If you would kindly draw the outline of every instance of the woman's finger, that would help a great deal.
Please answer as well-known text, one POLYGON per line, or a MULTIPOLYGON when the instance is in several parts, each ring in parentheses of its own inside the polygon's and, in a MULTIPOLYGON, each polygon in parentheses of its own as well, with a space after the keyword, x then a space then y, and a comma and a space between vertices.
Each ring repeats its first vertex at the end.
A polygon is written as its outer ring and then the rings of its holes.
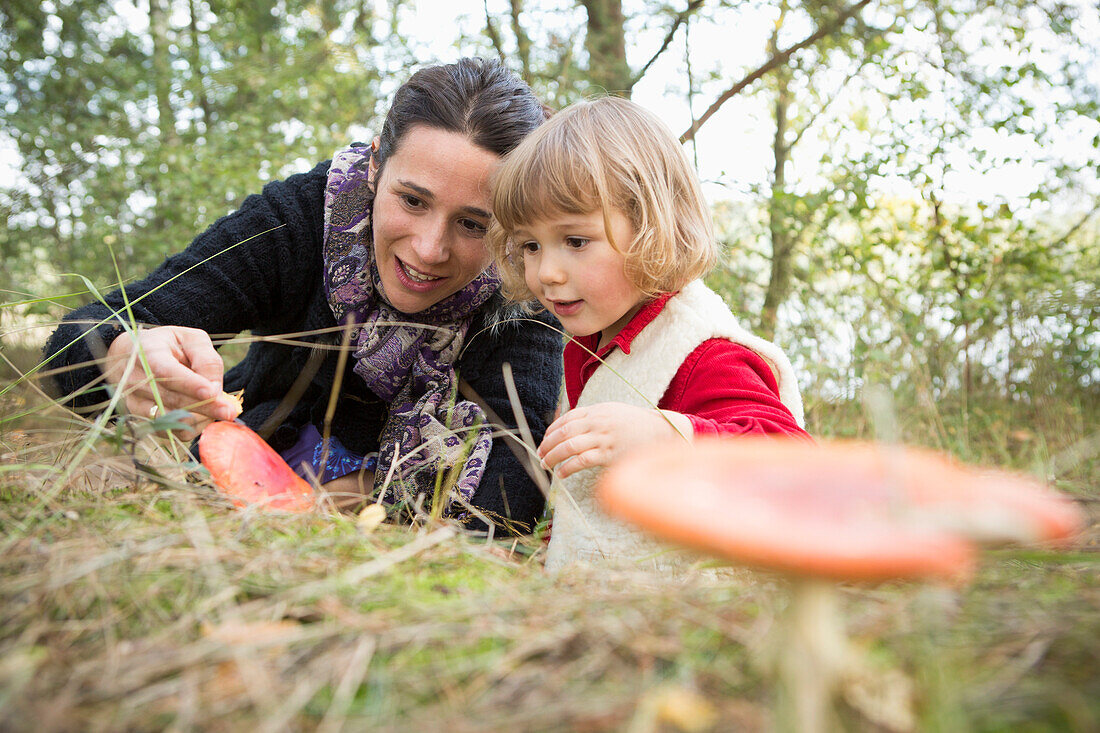
POLYGON ((224 365, 220 356, 215 349, 209 335, 204 331, 197 329, 180 329, 177 335, 183 355, 182 363, 189 366, 192 372, 205 379, 209 382, 212 393, 208 397, 215 397, 221 393, 224 365))
POLYGON ((178 328, 172 335, 177 339, 180 352, 180 365, 188 368, 189 372, 205 382, 188 378, 187 384, 189 389, 185 396, 199 399, 179 405, 210 420, 233 420, 240 412, 239 405, 222 394, 223 384, 224 365, 207 332, 198 329, 178 328))
POLYGON ((191 366, 197 360, 209 372, 208 357, 204 357, 203 339, 215 358, 221 363, 205 332, 174 327, 163 327, 144 332, 141 340, 152 375, 157 379, 158 386, 192 398, 196 402, 214 399, 221 391, 220 365, 217 381, 195 371, 191 366))
POLYGON ((186 430, 177 430, 173 431, 176 437, 185 442, 190 441, 197 437, 202 431, 207 426, 214 421, 209 418, 192 413, 191 416, 183 421, 190 427, 186 430))
MULTIPOLYGON (((185 409, 211 419, 232 419, 237 413, 225 400, 220 400, 222 381, 223 365, 208 335, 199 329, 168 326, 140 331, 137 337, 149 371, 135 365, 124 388, 128 390, 127 406, 134 414, 147 415, 153 404, 159 404, 165 411, 185 409), (150 383, 150 374, 156 383, 156 398, 150 383)), ((109 355, 113 361, 108 375, 120 378, 119 364, 136 348, 128 334, 123 334, 116 341, 125 340, 116 347, 113 343, 109 355)))
POLYGON ((131 412, 134 414, 152 420, 158 419, 169 413, 177 411, 173 418, 173 423, 182 423, 187 427, 171 429, 174 436, 183 441, 189 441, 197 437, 206 426, 213 422, 211 418, 189 410, 181 404, 162 399, 162 404, 152 401, 146 401, 138 403, 139 407, 131 412))
POLYGON ((140 394, 135 393, 133 402, 137 405, 137 409, 133 410, 136 415, 148 416, 153 406, 157 406, 159 415, 173 411, 182 410, 213 419, 219 419, 205 413, 214 411, 210 400, 197 400, 194 394, 175 392, 159 382, 155 396, 151 390, 145 390, 140 394))

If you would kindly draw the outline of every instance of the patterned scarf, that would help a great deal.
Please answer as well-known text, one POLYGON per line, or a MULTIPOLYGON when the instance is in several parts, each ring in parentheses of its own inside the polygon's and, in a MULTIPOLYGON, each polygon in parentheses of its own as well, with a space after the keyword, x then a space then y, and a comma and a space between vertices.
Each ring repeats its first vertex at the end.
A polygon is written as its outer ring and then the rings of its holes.
POLYGON ((472 315, 500 286, 494 270, 490 267, 455 294, 416 314, 399 312, 386 299, 376 265, 371 227, 373 194, 368 183, 370 147, 355 145, 335 153, 327 179, 323 252, 327 298, 339 323, 354 322, 354 370, 377 395, 391 406, 380 437, 378 464, 375 473, 375 491, 381 491, 395 461, 392 482, 397 500, 424 496, 430 502, 439 480, 454 481, 443 511, 448 516, 463 514, 457 495, 469 502, 480 481, 491 446, 491 429, 486 425, 482 410, 473 402, 457 400, 457 379, 453 365, 459 354, 472 315))

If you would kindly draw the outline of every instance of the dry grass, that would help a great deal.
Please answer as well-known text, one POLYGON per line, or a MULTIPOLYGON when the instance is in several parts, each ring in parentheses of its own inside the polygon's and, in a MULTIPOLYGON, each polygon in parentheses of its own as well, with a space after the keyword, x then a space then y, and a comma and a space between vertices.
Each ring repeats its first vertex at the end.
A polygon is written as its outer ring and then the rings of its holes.
MULTIPOLYGON (((745 570, 660 583, 596 574, 550 579, 541 572, 542 542, 484 541, 439 524, 413 528, 384 525, 365 535, 349 517, 332 514, 281 516, 236 511, 159 438, 99 439, 74 463, 89 429, 57 407, 40 407, 27 418, 0 426, 0 730, 340 730, 559 731, 767 730, 773 689, 762 669, 768 632, 786 596, 781 581, 745 570)), ((909 585, 845 590, 849 631, 887 679, 896 672, 912 680, 921 730, 1094 730, 1100 728, 1100 531, 1094 523, 1072 548, 993 552, 970 588, 952 590, 909 585)), ((1064 455, 1095 429, 1095 413, 1059 412, 1061 434, 1030 424, 1023 449, 1001 444, 1008 463, 1023 467, 1064 456, 1059 480, 1097 517, 1097 460, 1064 455)), ((41 398, 27 384, 6 394, 0 415, 18 415, 41 398)), ((989 460, 1002 454, 973 446, 1006 419, 986 416, 969 422, 969 445, 989 460)), ((846 723, 853 729, 876 730, 873 711, 853 693, 846 723)), ((853 415, 821 405, 818 420, 856 425, 853 415)))
POLYGON ((537 559, 459 536, 446 527, 414 531, 390 526, 363 537, 345 517, 246 516, 202 490, 161 491, 140 481, 124 490, 65 491, 62 511, 34 510, 35 495, 16 488, 4 490, 3 524, 16 534, 3 558, 2 714, 8 727, 27 729, 259 728, 277 730, 318 725, 336 731, 349 721, 384 729, 427 729, 437 720, 459 729, 604 727, 630 719, 639 682, 654 684, 691 653, 690 638, 726 657, 707 677, 737 684, 741 679, 739 646, 753 620, 730 587, 678 588, 676 593, 657 593, 628 583, 611 587, 581 581, 552 584, 539 571, 537 559))

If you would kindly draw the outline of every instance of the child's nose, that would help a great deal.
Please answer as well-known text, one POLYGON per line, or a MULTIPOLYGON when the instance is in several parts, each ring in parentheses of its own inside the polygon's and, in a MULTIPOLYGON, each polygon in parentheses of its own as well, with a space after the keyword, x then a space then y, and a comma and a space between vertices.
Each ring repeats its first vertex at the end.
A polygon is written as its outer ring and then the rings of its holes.
POLYGON ((565 278, 565 272, 556 257, 544 254, 540 259, 538 273, 540 282, 547 284, 553 284, 563 282, 565 278))

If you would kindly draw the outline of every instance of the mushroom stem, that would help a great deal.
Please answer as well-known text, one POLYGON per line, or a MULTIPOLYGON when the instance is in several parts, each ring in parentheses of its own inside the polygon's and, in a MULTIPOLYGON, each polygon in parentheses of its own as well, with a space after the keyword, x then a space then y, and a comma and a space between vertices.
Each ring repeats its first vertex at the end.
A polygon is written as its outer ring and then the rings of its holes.
POLYGON ((791 598, 781 626, 778 655, 778 687, 776 721, 778 730, 818 733, 837 728, 833 703, 847 654, 847 641, 839 609, 839 599, 835 586, 829 581, 811 578, 793 580, 791 598))

